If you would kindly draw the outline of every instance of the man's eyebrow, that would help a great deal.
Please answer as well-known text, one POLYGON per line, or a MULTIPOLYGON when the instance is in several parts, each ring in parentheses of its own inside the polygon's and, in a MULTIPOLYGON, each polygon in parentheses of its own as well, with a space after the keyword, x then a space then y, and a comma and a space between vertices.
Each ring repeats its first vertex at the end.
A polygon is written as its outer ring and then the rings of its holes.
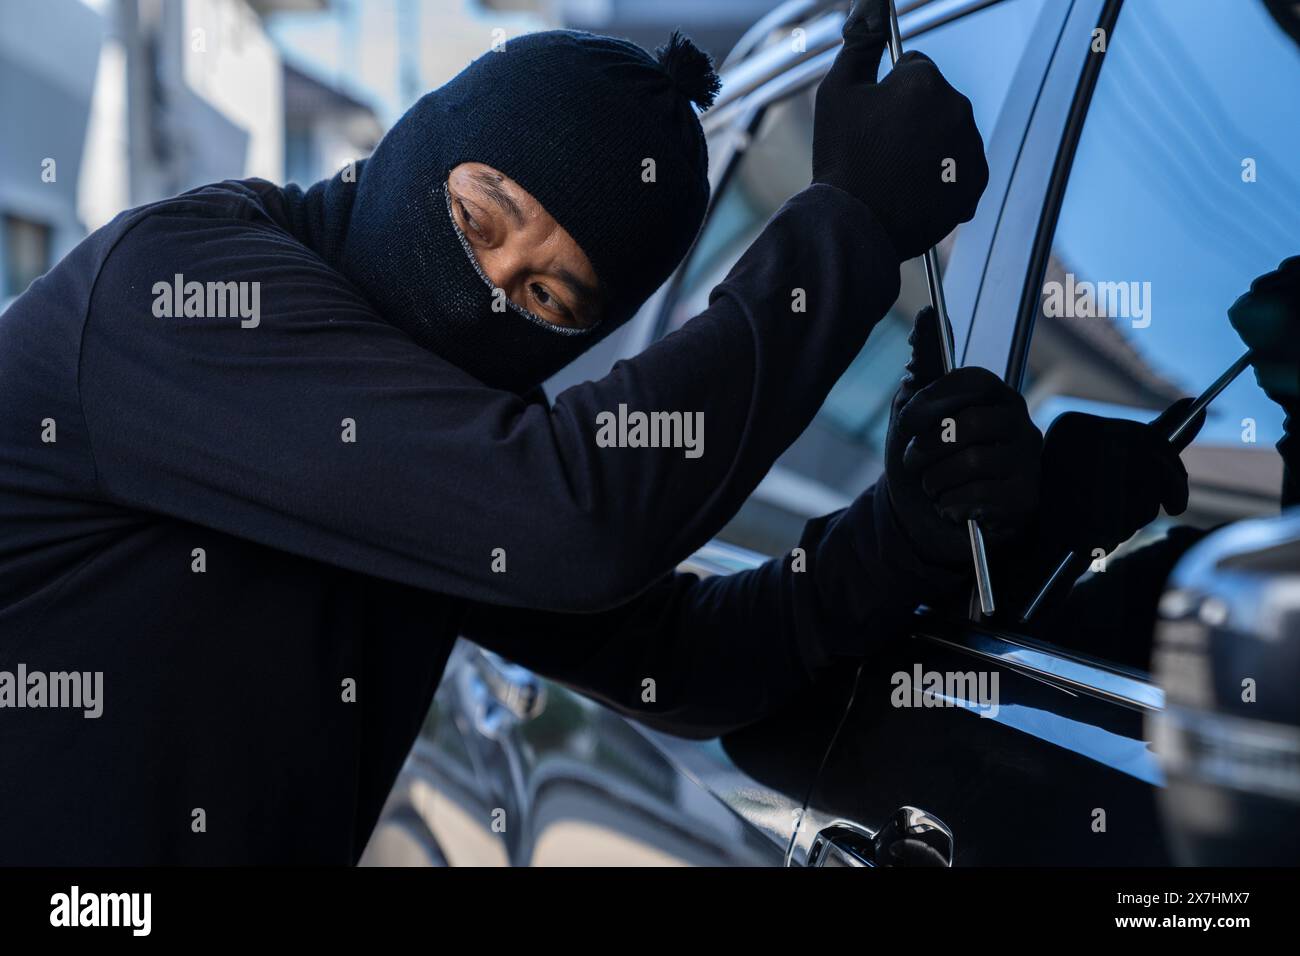
POLYGON ((600 294, 598 289, 588 284, 564 267, 560 267, 555 270, 556 277, 570 289, 579 302, 580 307, 594 309, 600 302, 600 294))
POLYGON ((484 171, 476 171, 471 173, 471 177, 481 187, 488 197, 512 219, 516 225, 522 227, 525 223, 523 212, 519 206, 514 200, 500 185, 501 180, 484 171))

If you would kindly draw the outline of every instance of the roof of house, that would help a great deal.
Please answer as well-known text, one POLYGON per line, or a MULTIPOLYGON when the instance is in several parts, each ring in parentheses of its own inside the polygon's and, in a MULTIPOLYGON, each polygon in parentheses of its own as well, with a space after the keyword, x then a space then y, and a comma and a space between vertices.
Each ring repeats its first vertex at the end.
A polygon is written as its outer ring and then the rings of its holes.
MULTIPOLYGON (((1081 360, 1112 378, 1123 382, 1126 389, 1132 393, 1130 403, 1162 408, 1187 393, 1177 383, 1152 367, 1112 318, 1104 316, 1089 318, 1050 317, 1039 313, 1034 329, 1035 343, 1041 338, 1050 339, 1052 344, 1070 351, 1073 359, 1081 360)), ((1043 282, 1064 282, 1067 268, 1056 256, 1051 256, 1043 282)), ((1034 354, 1031 349, 1030 358, 1032 369, 1034 354)), ((1099 310, 1104 311, 1104 303, 1098 303, 1099 310)), ((1085 398, 1097 397, 1090 395, 1078 395, 1085 398)))

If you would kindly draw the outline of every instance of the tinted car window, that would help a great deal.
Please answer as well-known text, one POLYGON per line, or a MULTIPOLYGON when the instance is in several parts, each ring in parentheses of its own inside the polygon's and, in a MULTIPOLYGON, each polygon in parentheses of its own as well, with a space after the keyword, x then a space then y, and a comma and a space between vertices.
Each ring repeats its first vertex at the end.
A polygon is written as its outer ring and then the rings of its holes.
MULTIPOLYGON (((1033 331, 1023 391, 1041 428, 1069 409, 1149 421, 1175 398, 1199 393, 1245 350, 1226 319, 1226 310, 1256 277, 1300 250, 1300 49, 1257 0, 1224 5, 1216 0, 1132 0, 1123 6, 1104 58, 1068 180, 1033 331)), ((1176 520, 1163 515, 1118 550, 1126 554, 1165 535, 1174 521, 1204 527, 1277 510, 1283 464, 1272 444, 1281 436, 1283 412, 1263 394, 1249 369, 1219 397, 1195 443, 1182 454, 1190 476, 1190 509, 1176 520)))
MULTIPOLYGON (((720 538, 769 554, 792 548, 807 518, 842 508, 878 477, 890 403, 909 353, 906 339, 914 314, 929 301, 919 258, 904 265, 901 297, 831 392, 813 423, 782 458, 720 538)), ((723 186, 669 304, 665 332, 679 327, 706 307, 708 296, 778 208, 810 182, 814 86, 767 106, 723 186)), ((987 144, 990 139, 1016 69, 1044 0, 1006 0, 927 32, 906 45, 925 51, 939 64, 949 81, 972 100, 976 121, 987 144)), ((956 232, 939 247, 941 265, 946 262, 957 236, 956 232)), ((949 302, 955 312, 964 303, 949 302)), ((885 57, 882 74, 890 68, 885 57)))

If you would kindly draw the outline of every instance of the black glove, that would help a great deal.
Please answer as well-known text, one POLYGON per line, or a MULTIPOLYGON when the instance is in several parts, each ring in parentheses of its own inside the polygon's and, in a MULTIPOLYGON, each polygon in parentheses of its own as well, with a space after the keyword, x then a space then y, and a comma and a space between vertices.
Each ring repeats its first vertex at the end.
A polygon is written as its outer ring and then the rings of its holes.
POLYGON ((989 543, 1008 539, 1024 527, 1037 509, 1042 437, 1030 418, 1022 396, 991 372, 979 367, 963 367, 943 376, 937 316, 928 306, 919 313, 910 337, 913 355, 893 404, 887 440, 884 483, 895 516, 920 557, 933 563, 952 566, 972 560, 965 519, 976 518, 989 543))
POLYGON ((970 221, 989 179, 982 141, 968 100, 949 85, 932 61, 919 52, 907 52, 881 83, 876 80, 889 29, 886 0, 857 0, 843 28, 844 44, 816 93, 813 147, 813 181, 838 187, 863 201, 881 222, 901 261, 918 256, 949 233, 958 223, 970 221), (943 182, 944 160, 955 160, 955 181, 943 182))
POLYGON ((1228 311, 1229 320, 1246 345, 1252 350, 1257 381, 1266 394, 1290 413, 1300 412, 1300 255, 1283 260, 1278 269, 1253 280, 1249 291, 1238 298, 1228 311))
POLYGON ((1278 269, 1254 280, 1249 291, 1241 296, 1229 310, 1228 315, 1233 326, 1251 351, 1257 381, 1268 397, 1280 405, 1286 413, 1283 436, 1276 446, 1284 462, 1284 476, 1280 503, 1284 508, 1300 504, 1300 371, 1300 255, 1283 260, 1278 269))
POLYGON ((1181 398, 1149 424, 1074 412, 1059 415, 1046 432, 1042 462, 1043 507, 1039 520, 1042 535, 1063 553, 1072 550, 1089 561, 1095 548, 1109 552, 1154 519, 1162 506, 1170 516, 1183 513, 1188 503, 1188 474, 1178 454, 1192 441, 1206 419, 1204 411, 1173 445, 1167 438, 1193 400, 1181 398))

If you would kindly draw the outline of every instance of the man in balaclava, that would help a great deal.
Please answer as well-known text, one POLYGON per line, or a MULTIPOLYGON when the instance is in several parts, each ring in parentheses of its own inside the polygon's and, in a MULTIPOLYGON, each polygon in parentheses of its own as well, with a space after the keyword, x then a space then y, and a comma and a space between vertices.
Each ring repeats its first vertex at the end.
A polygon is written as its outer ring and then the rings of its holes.
POLYGON ((628 42, 567 31, 530 35, 484 56, 410 109, 365 162, 305 191, 254 180, 216 184, 124 213, 85 240, 0 318, 0 863, 355 862, 428 708, 456 634, 466 634, 639 719, 683 733, 710 734, 753 721, 836 659, 859 657, 919 602, 961 598, 970 578, 964 519, 978 516, 994 543, 1020 525, 1035 499, 1039 439, 1017 394, 981 368, 939 377, 931 316, 891 424, 886 478, 846 510, 808 523, 799 561, 778 557, 751 572, 702 580, 672 570, 720 529, 812 416, 899 292, 899 265, 972 216, 988 175, 969 104, 916 52, 877 84, 886 4, 869 0, 846 23, 844 46, 817 96, 813 183, 779 211, 694 320, 634 358, 545 402, 536 386, 627 319, 680 261, 700 226, 708 198, 706 145, 694 107, 707 107, 717 82, 703 54, 677 37, 655 58, 628 42), (610 447, 596 438, 602 412, 702 414, 708 441, 698 448, 610 447), (957 159, 958 182, 942 182, 943 159, 957 159), (657 679, 656 701, 640 699, 645 676, 657 679), (938 440, 946 419, 957 422, 957 442, 938 440))

